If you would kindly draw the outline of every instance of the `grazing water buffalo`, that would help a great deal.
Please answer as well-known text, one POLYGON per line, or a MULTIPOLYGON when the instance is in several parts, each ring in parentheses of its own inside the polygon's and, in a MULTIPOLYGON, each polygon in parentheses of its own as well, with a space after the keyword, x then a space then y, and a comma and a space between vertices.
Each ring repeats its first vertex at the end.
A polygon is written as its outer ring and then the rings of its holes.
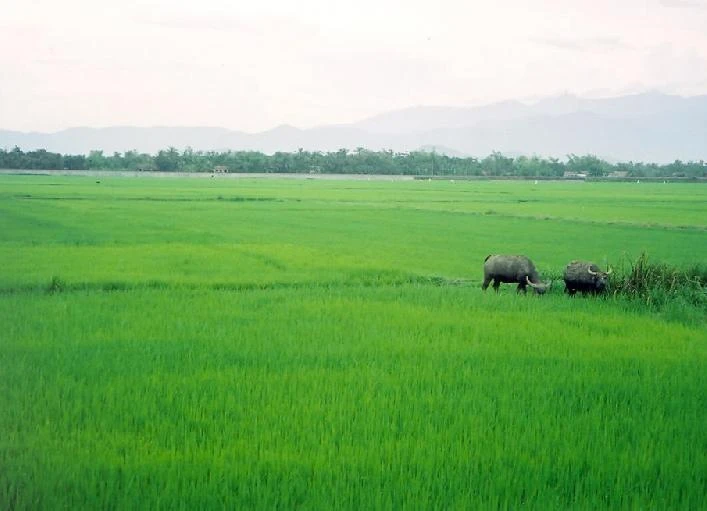
POLYGON ((612 272, 611 268, 606 272, 601 271, 598 266, 593 263, 586 261, 575 261, 570 262, 565 269, 564 274, 564 279, 566 287, 564 291, 573 296, 578 290, 584 294, 589 293, 597 294, 604 292, 606 288, 608 277, 612 272))
POLYGON ((539 294, 543 294, 550 288, 551 282, 545 283, 541 281, 533 263, 530 259, 525 256, 519 255, 490 255, 486 257, 484 264, 484 280, 482 285, 482 289, 486 290, 492 279, 494 281, 493 288, 498 291, 500 283, 518 283, 517 292, 521 291, 526 292, 526 286, 529 285, 539 294))

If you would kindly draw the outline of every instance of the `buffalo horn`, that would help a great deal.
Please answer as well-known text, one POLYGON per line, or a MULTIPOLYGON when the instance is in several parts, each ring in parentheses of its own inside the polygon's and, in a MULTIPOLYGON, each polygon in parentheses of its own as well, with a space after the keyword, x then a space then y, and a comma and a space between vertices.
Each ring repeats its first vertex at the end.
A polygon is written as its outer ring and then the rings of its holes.
POLYGON ((538 285, 531 282, 528 276, 526 276, 526 278, 527 284, 534 288, 542 287, 538 285))

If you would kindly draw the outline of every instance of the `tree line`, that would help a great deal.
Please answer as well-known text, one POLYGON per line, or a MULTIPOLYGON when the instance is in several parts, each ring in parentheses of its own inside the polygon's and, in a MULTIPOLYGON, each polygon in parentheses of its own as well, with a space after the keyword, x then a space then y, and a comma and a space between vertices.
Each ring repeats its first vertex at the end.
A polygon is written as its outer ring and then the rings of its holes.
POLYGON ((92 151, 87 155, 65 155, 40 149, 26 152, 15 146, 12 150, 0 149, 0 168, 11 169, 54 170, 112 170, 186 172, 209 172, 220 171, 250 173, 321 173, 435 176, 473 176, 543 178, 556 178, 566 176, 607 177, 670 177, 707 178, 707 163, 701 160, 686 162, 677 160, 669 164, 634 162, 611 163, 592 155, 568 155, 566 160, 533 156, 507 156, 497 151, 483 158, 450 156, 429 151, 395 152, 389 150, 375 151, 359 148, 353 151, 343 149, 333 152, 323 152, 299 150, 295 152, 277 152, 271 155, 255 151, 196 151, 190 148, 180 151, 172 147, 152 155, 135 151, 117 152, 107 156, 103 151, 92 151))

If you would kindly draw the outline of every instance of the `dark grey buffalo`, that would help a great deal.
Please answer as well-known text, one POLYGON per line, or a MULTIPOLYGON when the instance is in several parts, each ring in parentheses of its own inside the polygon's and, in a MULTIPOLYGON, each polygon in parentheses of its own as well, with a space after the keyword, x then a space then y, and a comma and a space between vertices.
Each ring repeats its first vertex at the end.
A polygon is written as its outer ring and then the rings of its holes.
POLYGON ((482 285, 482 289, 486 290, 490 282, 494 280, 493 289, 498 291, 500 283, 518 283, 517 292, 526 292, 526 286, 530 286, 539 294, 543 294, 549 289, 551 282, 545 283, 541 281, 533 263, 528 257, 520 255, 490 255, 486 257, 484 264, 484 280, 482 285))
POLYGON ((564 274, 564 279, 566 287, 564 291, 573 296, 578 290, 583 294, 589 293, 596 294, 604 292, 606 288, 609 276, 612 272, 611 268, 606 272, 602 271, 596 264, 588 261, 579 261, 575 260, 570 262, 565 269, 564 274))

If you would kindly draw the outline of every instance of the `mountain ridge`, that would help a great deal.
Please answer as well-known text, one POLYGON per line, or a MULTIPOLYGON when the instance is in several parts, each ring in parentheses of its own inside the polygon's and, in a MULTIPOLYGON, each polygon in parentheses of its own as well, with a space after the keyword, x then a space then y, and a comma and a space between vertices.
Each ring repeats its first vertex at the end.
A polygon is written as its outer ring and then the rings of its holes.
POLYGON ((707 160, 707 95, 685 97, 649 92, 609 98, 583 98, 566 94, 542 99, 532 104, 511 100, 470 107, 438 106, 419 106, 386 112, 350 123, 332 124, 303 129, 285 123, 255 134, 215 126, 156 126, 152 127, 112 126, 102 128, 74 127, 51 133, 0 130, 0 148, 10 149, 16 145, 24 150, 44 149, 65 154, 87 154, 93 149, 109 153, 135 150, 152 154, 169 147, 209 151, 254 150, 271 154, 278 151, 289 152, 299 150, 332 151, 362 147, 372 150, 389 149, 402 152, 438 146, 451 155, 483 157, 493 152, 561 157, 571 154, 594 154, 602 158, 664 163, 676 160, 707 160))

